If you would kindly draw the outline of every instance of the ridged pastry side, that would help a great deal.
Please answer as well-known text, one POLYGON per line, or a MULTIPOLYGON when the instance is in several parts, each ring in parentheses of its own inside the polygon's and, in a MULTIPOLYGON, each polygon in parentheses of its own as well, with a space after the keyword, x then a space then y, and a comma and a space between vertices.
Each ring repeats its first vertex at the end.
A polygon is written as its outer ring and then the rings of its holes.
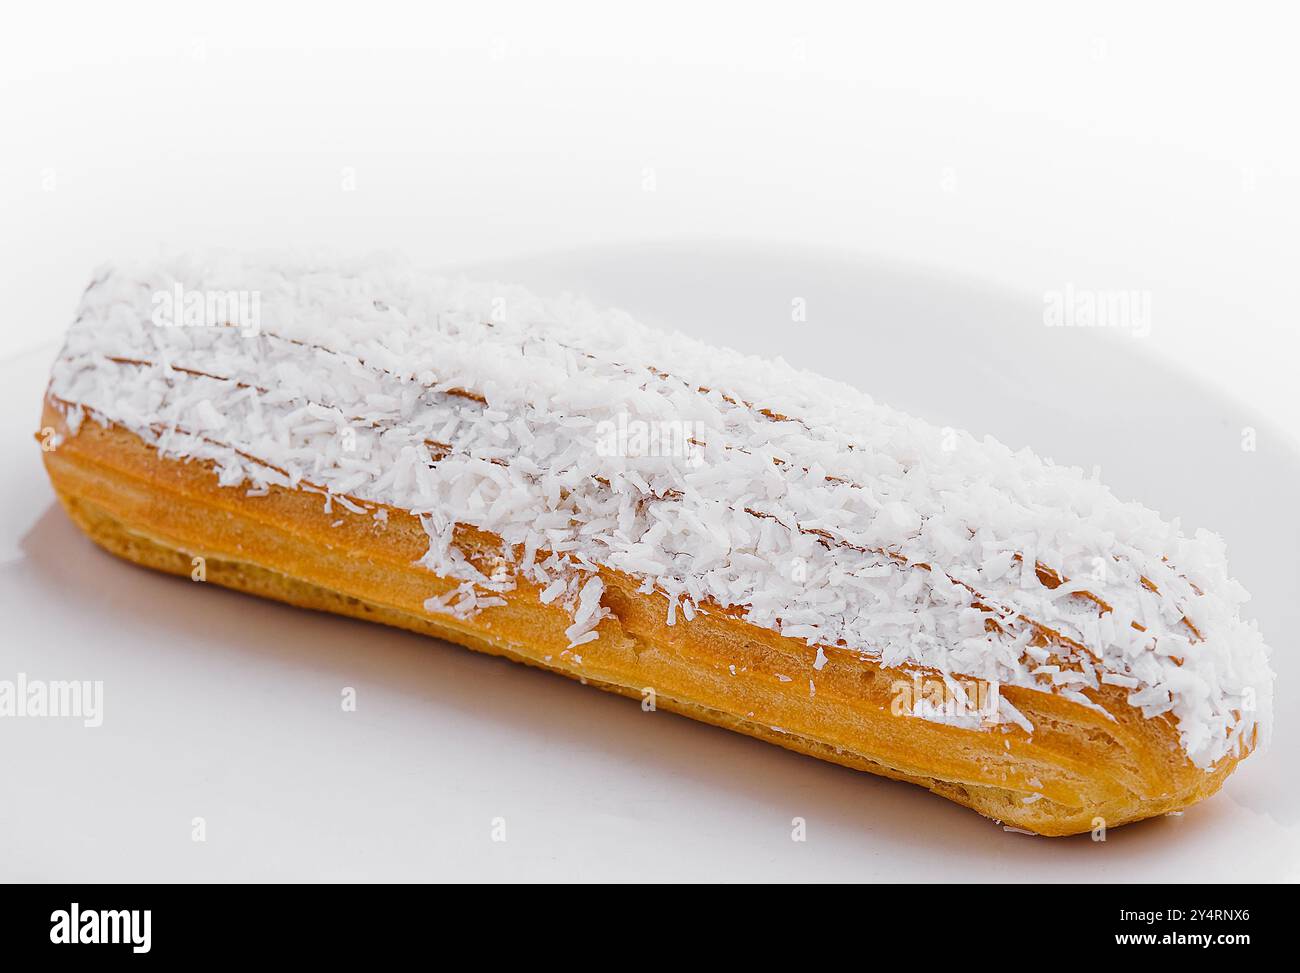
MULTIPOLYGON (((1095 709, 1052 694, 1006 685, 999 691, 1032 723, 1033 734, 1012 723, 977 731, 897 713, 898 688, 935 674, 889 669, 850 651, 830 651, 815 683, 785 675, 807 672, 807 645, 714 609, 668 626, 665 598, 639 592, 634 578, 602 567, 604 617, 597 640, 569 649, 570 613, 539 601, 539 589, 524 578, 495 605, 465 619, 426 611, 429 596, 451 592, 461 584, 416 564, 428 552, 429 534, 410 512, 369 502, 360 514, 307 491, 273 487, 261 497, 219 484, 209 462, 168 460, 128 429, 87 421, 72 435, 60 410, 47 400, 41 426, 57 431, 57 447, 43 455, 52 482, 69 516, 101 547, 127 560, 168 573, 190 576, 194 557, 204 557, 207 582, 303 607, 389 624, 560 673, 637 699, 653 688, 656 706, 843 765, 919 785, 1008 825, 1046 835, 1069 835, 1180 810, 1214 793, 1241 757, 1226 756, 1207 772, 1194 767, 1181 749, 1176 725, 1168 715, 1150 719, 1126 702, 1126 690, 1108 685, 1093 694, 1095 709)), ((500 557, 501 538, 472 528, 457 529, 456 544, 487 575, 500 557)))

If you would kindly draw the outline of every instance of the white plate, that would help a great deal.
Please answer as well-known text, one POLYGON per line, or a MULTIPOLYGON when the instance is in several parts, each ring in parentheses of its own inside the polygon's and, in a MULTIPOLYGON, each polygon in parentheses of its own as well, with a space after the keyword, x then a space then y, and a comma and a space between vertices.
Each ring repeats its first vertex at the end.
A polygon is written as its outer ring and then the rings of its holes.
MULTIPOLYGON (((0 879, 109 881, 279 879, 968 880, 1274 880, 1300 877, 1300 824, 1291 633, 1300 630, 1297 503, 1300 459, 1265 422, 1147 356, 1140 337, 1043 326, 1042 302, 911 269, 824 255, 749 248, 666 245, 554 256, 467 269, 549 291, 577 290, 659 324, 819 370, 937 423, 961 426, 1082 466, 1099 465, 1116 492, 1225 535, 1237 577, 1255 594, 1252 609, 1278 653, 1280 714, 1273 748, 1245 762, 1220 794, 1185 814, 1112 831, 1106 841, 1022 837, 913 787, 848 771, 549 676, 410 634, 294 609, 147 572, 104 555, 74 530, 54 501, 32 438, 51 347, 0 365, 3 437, 0 603, 7 628, 0 643, 0 678, 103 680, 105 720, 97 729, 66 719, 0 718, 0 758, 8 781, 0 808, 0 879), (357 689, 358 711, 342 712, 343 687, 357 689), (1245 426, 1257 428, 1258 450, 1240 448, 1245 426), (806 819, 807 841, 790 840, 795 817, 806 819), (795 298, 806 303, 807 321, 791 321, 795 298), (206 842, 191 840, 197 817, 204 818, 206 842), (495 819, 504 819, 506 841, 493 841, 495 819)), ((65 307, 72 295, 51 295, 51 307, 65 307)))

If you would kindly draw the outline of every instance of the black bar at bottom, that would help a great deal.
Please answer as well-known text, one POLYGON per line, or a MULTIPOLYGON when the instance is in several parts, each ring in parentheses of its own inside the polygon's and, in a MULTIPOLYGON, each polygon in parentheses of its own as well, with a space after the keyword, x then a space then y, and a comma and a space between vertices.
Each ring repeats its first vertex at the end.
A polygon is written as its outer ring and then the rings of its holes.
POLYGON ((6 962, 26 958, 133 961, 268 957, 317 958, 334 963, 350 957, 370 959, 459 942, 466 948, 482 948, 486 960, 506 942, 534 951, 539 957, 629 955, 650 963, 690 941, 714 942, 731 964, 750 949, 760 960, 773 948, 796 948, 812 962, 834 941, 836 951, 880 937, 923 960, 1016 959, 1202 953, 1229 962, 1257 948, 1283 948, 1295 934, 1294 921, 1287 930, 1289 886, 1079 885, 849 886, 751 890, 735 886, 675 890, 626 888, 595 894, 581 886, 547 891, 496 887, 370 886, 0 885, 0 937, 6 962))

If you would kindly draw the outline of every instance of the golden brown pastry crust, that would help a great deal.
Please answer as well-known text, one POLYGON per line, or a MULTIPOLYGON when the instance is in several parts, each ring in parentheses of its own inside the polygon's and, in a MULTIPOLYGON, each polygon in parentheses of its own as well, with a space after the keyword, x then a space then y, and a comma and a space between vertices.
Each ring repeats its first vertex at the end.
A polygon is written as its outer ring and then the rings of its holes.
MULTIPOLYGON (((639 591, 635 579, 603 568, 604 603, 613 613, 599 624, 600 638, 570 651, 565 631, 572 621, 562 607, 541 605, 536 586, 522 579, 501 605, 466 619, 424 611, 424 600, 458 586, 414 564, 427 550, 428 536, 415 515, 386 506, 387 522, 334 505, 328 512, 322 494, 272 487, 265 497, 219 486, 209 464, 165 459, 133 432, 88 421, 72 436, 59 410, 47 399, 41 426, 58 432, 58 447, 44 453, 46 469, 68 515, 101 547, 131 562, 189 577, 195 556, 204 558, 207 581, 252 594, 408 629, 549 670, 638 699, 653 691, 656 706, 843 765, 916 784, 1010 826, 1046 835, 1077 834, 1183 809, 1215 792, 1240 758, 1227 757, 1207 773, 1193 766, 1179 746, 1177 728, 1168 716, 1148 719, 1125 701, 1126 691, 1110 685, 1090 695, 1109 715, 1049 693, 1004 686, 1000 692, 1031 721, 1033 734, 1015 726, 976 731, 894 713, 899 684, 913 682, 913 673, 886 669, 852 652, 829 650, 812 695, 806 681, 778 679, 778 673, 806 671, 811 651, 806 645, 717 610, 668 626, 666 599, 639 591)), ((456 541, 469 558, 489 571, 502 543, 492 534, 460 527, 456 541)))

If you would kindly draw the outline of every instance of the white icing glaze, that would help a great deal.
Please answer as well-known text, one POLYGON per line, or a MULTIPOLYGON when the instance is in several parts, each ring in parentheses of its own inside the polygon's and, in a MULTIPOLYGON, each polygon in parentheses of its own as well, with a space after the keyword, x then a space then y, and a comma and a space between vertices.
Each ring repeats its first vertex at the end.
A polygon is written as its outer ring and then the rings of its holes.
MULTIPOLYGON (((592 640, 604 614, 597 566, 624 572, 667 596, 669 625, 716 606, 739 610, 748 622, 807 642, 809 678, 837 653, 1062 694, 1086 705, 1100 682, 1123 687, 1148 717, 1172 712, 1186 753, 1203 768, 1270 730, 1272 673, 1259 631, 1237 616, 1247 594, 1228 576, 1222 542, 1203 530, 1190 537, 1141 505, 1121 503, 1096 480, 985 438, 935 427, 875 403, 858 390, 792 368, 642 327, 621 312, 600 310, 573 298, 546 301, 514 287, 439 279, 391 257, 344 263, 289 256, 261 260, 218 253, 101 270, 86 292, 50 385, 74 432, 85 415, 128 428, 169 456, 213 461, 221 484, 257 495, 272 484, 314 490, 355 514, 379 502, 419 514, 431 539, 424 566, 464 583, 424 607, 465 617, 495 603, 524 574, 572 613, 571 648, 592 640), (196 293, 239 291, 258 295, 259 327, 160 327, 151 322, 157 296, 177 286, 196 293), (683 433, 690 446, 671 455, 639 456, 608 448, 608 429, 636 423, 683 433), (466 559, 452 541, 456 523, 491 531, 504 539, 502 557, 489 576, 466 559)), ((1001 719, 1030 728, 1023 715, 1003 699, 1001 719)))

